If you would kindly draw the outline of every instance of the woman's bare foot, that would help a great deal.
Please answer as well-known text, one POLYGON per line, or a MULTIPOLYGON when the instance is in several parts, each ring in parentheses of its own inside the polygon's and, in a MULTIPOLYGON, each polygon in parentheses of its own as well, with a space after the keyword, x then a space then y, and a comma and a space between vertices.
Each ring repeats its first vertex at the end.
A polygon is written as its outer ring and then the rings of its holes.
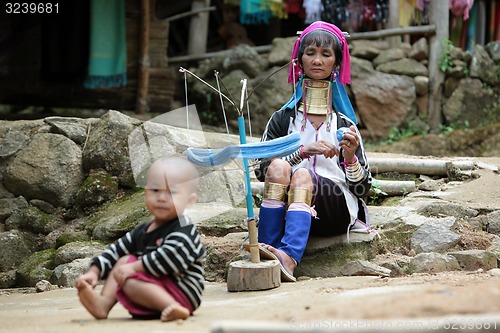
POLYGON ((168 306, 162 311, 160 320, 165 322, 174 320, 181 319, 183 320, 188 318, 190 315, 190 313, 188 309, 184 307, 179 304, 173 304, 168 306))
POLYGON ((261 245, 263 246, 274 254, 279 258, 286 271, 291 275, 293 276, 294 269, 296 268, 296 262, 287 254, 284 251, 277 249, 270 245, 264 244, 261 245))
POLYGON ((99 298, 103 297, 97 294, 96 294, 94 290, 89 283, 85 281, 81 281, 77 286, 78 291, 78 295, 80 299, 80 301, 83 305, 89 312, 93 316, 97 319, 106 319, 109 311, 104 307, 104 302, 99 298))

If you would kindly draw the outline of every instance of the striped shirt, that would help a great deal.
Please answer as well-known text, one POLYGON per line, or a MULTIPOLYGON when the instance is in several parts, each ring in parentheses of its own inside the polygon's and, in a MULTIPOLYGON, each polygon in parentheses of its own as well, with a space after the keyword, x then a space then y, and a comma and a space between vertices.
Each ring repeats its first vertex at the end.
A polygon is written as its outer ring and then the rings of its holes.
POLYGON ((119 258, 129 254, 137 256, 142 262, 146 272, 156 277, 169 275, 187 297, 195 310, 201 303, 201 298, 204 287, 204 276, 203 263, 206 252, 200 241, 200 237, 195 226, 185 215, 178 219, 167 223, 150 232, 146 231, 150 223, 146 223, 138 226, 106 248, 102 254, 92 259, 92 263, 101 269, 101 279, 106 279, 119 258))

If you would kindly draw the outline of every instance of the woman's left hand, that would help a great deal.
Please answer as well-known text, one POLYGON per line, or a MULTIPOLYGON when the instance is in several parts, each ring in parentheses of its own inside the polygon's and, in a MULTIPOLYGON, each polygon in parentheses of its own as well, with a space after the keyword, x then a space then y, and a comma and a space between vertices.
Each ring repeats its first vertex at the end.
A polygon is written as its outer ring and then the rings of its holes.
POLYGON ((359 145, 359 140, 354 126, 350 126, 350 131, 346 131, 343 135, 343 140, 339 141, 339 145, 342 149, 342 152, 345 162, 349 164, 353 163, 355 158, 355 153, 359 145))

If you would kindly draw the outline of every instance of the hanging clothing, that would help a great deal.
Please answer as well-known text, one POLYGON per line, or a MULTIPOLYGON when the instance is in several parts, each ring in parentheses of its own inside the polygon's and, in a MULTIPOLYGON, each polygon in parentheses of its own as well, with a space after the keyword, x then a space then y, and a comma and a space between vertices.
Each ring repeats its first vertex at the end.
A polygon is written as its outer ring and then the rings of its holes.
POLYGON ((321 0, 304 0, 303 5, 304 8, 306 13, 305 21, 306 25, 312 23, 321 19, 321 11, 322 7, 321 0))
POLYGON ((241 0, 240 5, 240 23, 248 25, 255 24, 268 24, 270 19, 271 15, 269 4, 266 0, 241 0))
POLYGON ((126 86, 127 80, 126 45, 125 4, 125 0, 91 0, 90 17, 90 54, 88 70, 88 76, 83 86, 88 89, 120 87, 126 86))

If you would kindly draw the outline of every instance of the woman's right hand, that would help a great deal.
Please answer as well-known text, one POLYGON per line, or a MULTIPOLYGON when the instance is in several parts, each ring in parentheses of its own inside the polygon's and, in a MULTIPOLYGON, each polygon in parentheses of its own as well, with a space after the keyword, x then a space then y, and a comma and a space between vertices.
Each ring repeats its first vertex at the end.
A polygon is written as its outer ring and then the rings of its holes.
POLYGON ((339 155, 339 151, 337 147, 331 143, 327 141, 323 140, 320 140, 303 146, 302 150, 303 154, 310 156, 319 155, 323 155, 327 158, 331 158, 339 155))

